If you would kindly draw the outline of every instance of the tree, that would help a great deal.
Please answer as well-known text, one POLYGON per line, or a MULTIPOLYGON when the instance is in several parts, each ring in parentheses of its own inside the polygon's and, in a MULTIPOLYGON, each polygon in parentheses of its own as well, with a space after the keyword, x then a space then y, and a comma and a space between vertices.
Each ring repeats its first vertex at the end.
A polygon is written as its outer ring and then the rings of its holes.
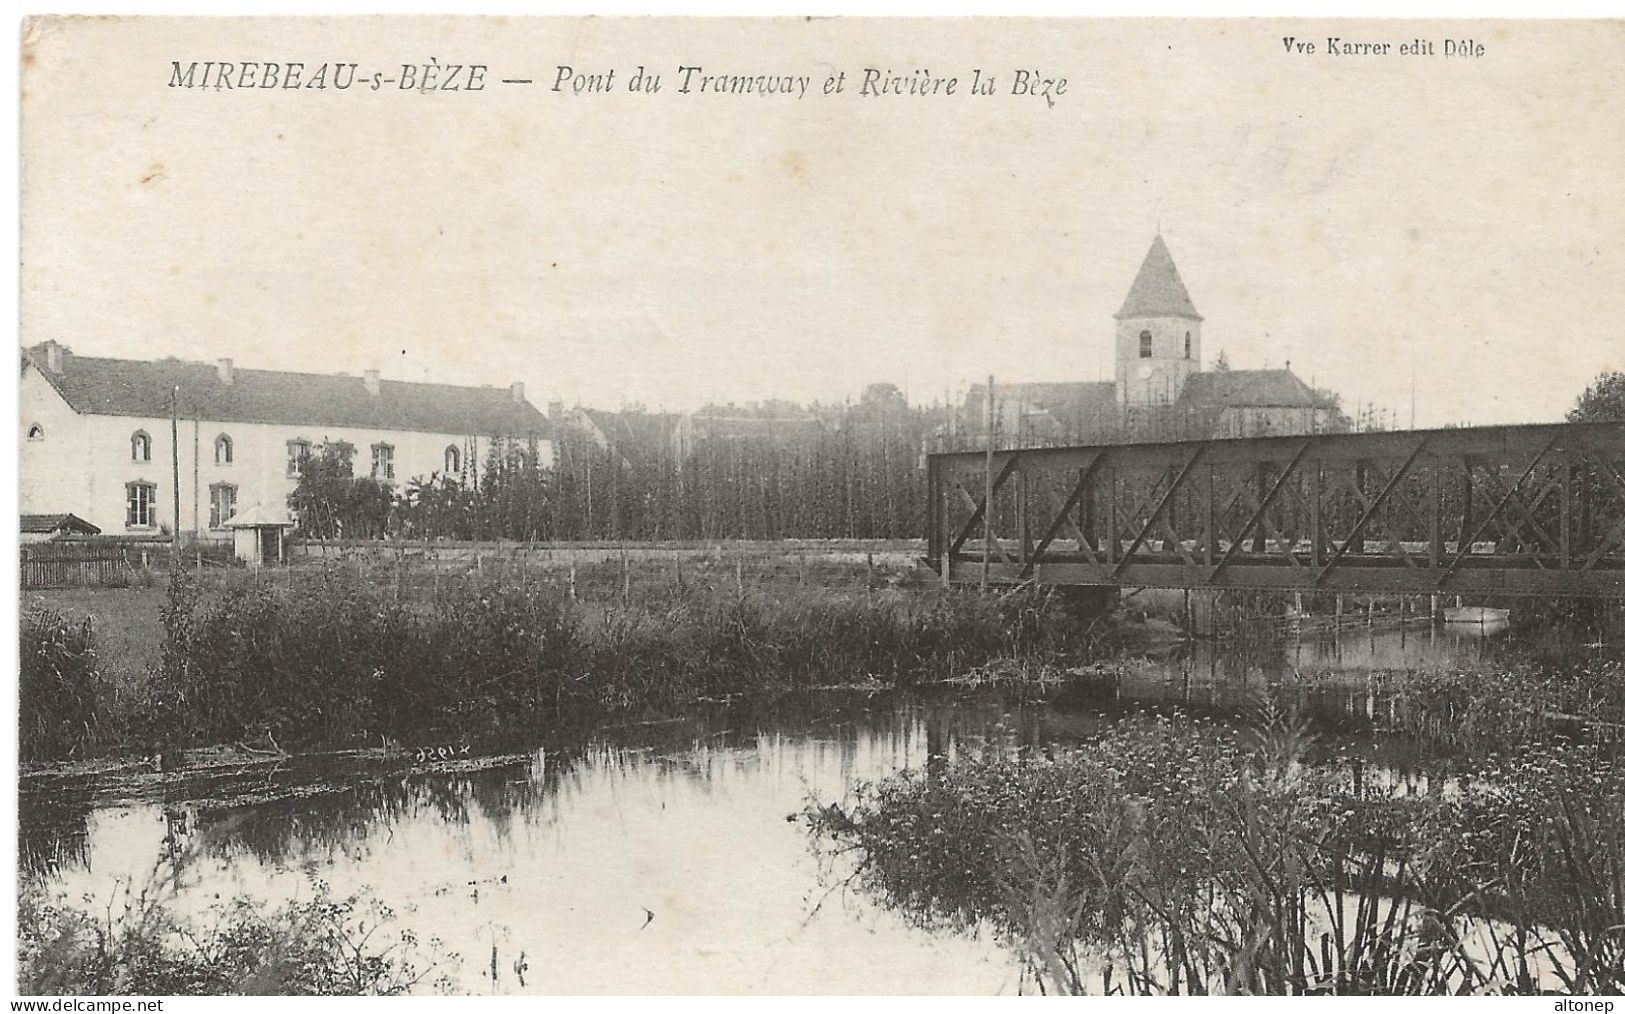
POLYGON ((524 439, 499 438, 493 439, 479 487, 477 512, 480 537, 532 541, 548 537, 551 519, 551 480, 547 469, 540 464, 539 441, 532 436, 524 439))
POLYGON ((1354 421, 1349 418, 1342 408, 1341 397, 1339 393, 1328 388, 1315 388, 1312 394, 1318 419, 1317 424, 1320 432, 1335 433, 1350 432, 1354 427, 1354 421))
POLYGON ((477 538, 479 501, 475 491, 456 478, 436 473, 425 480, 415 479, 408 484, 401 508, 404 530, 409 537, 428 540, 439 539, 471 540, 477 538))
POLYGON ((1569 422, 1625 421, 1625 372, 1615 371, 1605 371, 1597 376, 1580 396, 1567 416, 1569 422))
POLYGON ((1221 349, 1214 363, 1213 372, 1220 373, 1228 372, 1231 368, 1226 352, 1221 349))
POLYGON ((863 418, 874 419, 899 416, 908 413, 908 404, 906 398, 896 385, 888 382, 878 382, 867 385, 860 396, 859 411, 863 418))
POLYGON ((366 477, 358 478, 353 475, 354 445, 341 441, 323 444, 318 453, 303 460, 298 485, 288 498, 289 509, 297 520, 296 534, 312 538, 378 538, 384 535, 396 503, 395 493, 388 484, 366 477))

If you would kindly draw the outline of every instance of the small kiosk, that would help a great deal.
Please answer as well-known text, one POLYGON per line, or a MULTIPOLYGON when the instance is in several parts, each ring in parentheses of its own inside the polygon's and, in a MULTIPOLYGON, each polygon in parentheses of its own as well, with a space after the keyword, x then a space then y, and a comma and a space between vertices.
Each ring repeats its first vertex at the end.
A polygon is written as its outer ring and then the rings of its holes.
POLYGON ((294 526, 285 509, 267 509, 258 503, 230 517, 225 526, 233 530, 235 556, 252 568, 267 563, 284 563, 284 542, 286 530, 294 526))

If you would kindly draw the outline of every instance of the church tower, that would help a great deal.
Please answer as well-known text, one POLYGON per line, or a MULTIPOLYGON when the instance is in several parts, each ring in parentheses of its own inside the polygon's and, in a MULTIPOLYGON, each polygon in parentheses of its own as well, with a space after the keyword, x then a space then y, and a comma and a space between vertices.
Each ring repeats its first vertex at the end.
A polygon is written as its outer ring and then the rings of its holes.
POLYGON ((1188 377, 1201 369, 1201 320, 1182 281, 1166 244, 1159 233, 1151 245, 1116 318, 1116 396, 1120 409, 1139 409, 1174 403, 1178 399, 1188 377))

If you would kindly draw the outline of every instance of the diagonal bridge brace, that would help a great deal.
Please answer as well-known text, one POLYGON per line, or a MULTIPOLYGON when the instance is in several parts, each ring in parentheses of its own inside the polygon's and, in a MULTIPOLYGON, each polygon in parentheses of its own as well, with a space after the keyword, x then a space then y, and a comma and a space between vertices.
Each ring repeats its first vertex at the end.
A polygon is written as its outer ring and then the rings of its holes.
POLYGON ((1347 553, 1351 546, 1358 544, 1370 522, 1377 512, 1389 499, 1425 449, 1429 440, 1424 436, 1412 450, 1401 466, 1396 469, 1376 498, 1369 502, 1353 527, 1331 557, 1316 576, 1315 582, 1318 587, 1347 553))
POLYGON ((1535 455, 1511 487, 1506 489, 1504 494, 1492 510, 1478 525, 1470 537, 1463 539, 1458 547, 1458 551, 1438 579, 1436 587, 1442 587, 1455 573, 1460 563, 1471 551, 1473 545, 1493 521, 1499 517, 1510 501, 1534 472, 1541 462, 1555 447, 1560 437, 1555 435, 1535 455))
POLYGON ((1159 500, 1153 512, 1140 527, 1135 537, 1112 572, 1113 579, 1119 578, 1136 553, 1145 541, 1176 493, 1184 483, 1203 456, 1207 448, 1206 443, 1198 446, 1159 500))
MULTIPOLYGON (((1103 452, 1095 452, 1086 467, 1081 469, 1068 498, 1057 506, 1054 518, 1042 537, 1024 564, 1020 576, 1024 578, 1029 576, 1037 562, 1041 559, 1061 530, 1070 525, 1070 513, 1081 501, 1088 487, 1089 482, 1104 456, 1103 452)), ((1078 530, 1080 550, 1098 567, 1098 562, 1082 533, 1078 530)))
MULTIPOLYGON (((973 512, 949 548, 947 555, 951 558, 959 553, 969 539, 979 523, 988 513, 989 503, 985 500, 975 504, 973 512)), ((996 497, 1004 484, 1016 470, 1019 454, 1011 453, 994 480, 991 489, 992 497, 996 497)), ((959 486, 963 494, 963 485, 959 486)))
POLYGON ((1245 543, 1247 535, 1262 521, 1289 479, 1295 472, 1311 445, 1312 441, 1304 441, 1298 449, 1267 492, 1261 499, 1249 519, 1232 540, 1228 549, 1206 578, 1206 583, 1211 584, 1230 563, 1245 543))

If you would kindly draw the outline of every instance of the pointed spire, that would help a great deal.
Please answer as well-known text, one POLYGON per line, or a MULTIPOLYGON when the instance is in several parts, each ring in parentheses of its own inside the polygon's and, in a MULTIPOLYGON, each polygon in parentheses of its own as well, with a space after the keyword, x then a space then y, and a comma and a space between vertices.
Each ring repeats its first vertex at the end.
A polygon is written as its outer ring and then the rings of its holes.
POLYGON ((1179 317, 1199 321, 1203 319, 1196 309, 1181 279, 1168 249, 1161 235, 1159 231, 1145 257, 1122 307, 1114 317, 1121 319, 1163 317, 1179 317))

